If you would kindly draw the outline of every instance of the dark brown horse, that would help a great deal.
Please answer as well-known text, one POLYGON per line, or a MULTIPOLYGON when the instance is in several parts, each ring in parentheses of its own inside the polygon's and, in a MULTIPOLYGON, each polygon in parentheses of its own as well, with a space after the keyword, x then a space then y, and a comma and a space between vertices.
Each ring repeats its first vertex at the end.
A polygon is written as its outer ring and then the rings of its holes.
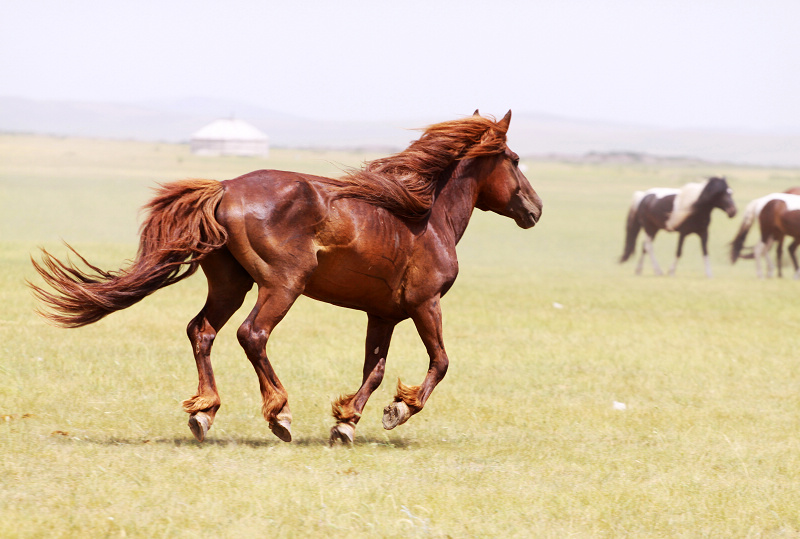
POLYGON ((753 224, 758 220, 760 229, 760 239, 753 248, 752 256, 756 263, 756 272, 759 279, 764 277, 761 266, 761 259, 766 260, 767 270, 767 277, 771 277, 774 271, 772 263, 768 253, 773 243, 777 243, 777 275, 782 278, 782 244, 785 236, 791 236, 793 240, 788 249, 795 271, 795 279, 800 278, 800 269, 795 252, 800 243, 800 194, 800 190, 794 188, 782 193, 773 193, 754 200, 749 203, 745 210, 741 226, 731 245, 731 260, 734 264, 741 255, 746 237, 753 224))
POLYGON ((266 345, 271 333, 301 294, 336 305, 366 311, 368 318, 362 385, 356 392, 334 401, 331 441, 351 442, 366 401, 382 381, 392 332, 399 322, 411 317, 430 357, 429 369, 421 386, 406 386, 399 381, 395 398, 384 410, 383 426, 390 430, 420 411, 445 373, 449 363, 443 342, 440 300, 457 278, 456 248, 475 207, 512 218, 522 228, 533 227, 540 217, 543 203, 518 167, 519 157, 505 145, 511 112, 498 122, 476 114, 470 117, 431 126, 402 153, 367 163, 364 168, 336 179, 279 171, 257 171, 229 181, 189 180, 164 185, 146 208, 150 211, 142 226, 138 255, 129 268, 107 273, 82 259, 89 272, 43 252, 43 263, 33 263, 52 291, 31 285, 51 321, 65 327, 82 327, 139 301, 152 292, 183 279, 201 267, 209 282, 206 304, 187 327, 199 375, 198 393, 183 403, 192 433, 202 442, 220 405, 209 354, 217 333, 241 305, 254 282, 259 290, 255 307, 238 330, 237 337, 257 374, 263 399, 262 413, 274 434, 283 441, 291 441, 289 398, 267 357, 266 345))
POLYGON ((681 189, 667 188, 655 188, 645 191, 636 191, 627 217, 625 248, 619 262, 626 262, 634 252, 638 233, 643 227, 646 235, 642 248, 642 252, 636 267, 636 275, 641 274, 645 255, 649 253, 655 274, 659 275, 663 273, 656 260, 653 250, 653 240, 659 230, 675 231, 679 233, 676 257, 669 271, 670 276, 675 273, 685 237, 690 234, 696 234, 700 237, 706 276, 712 276, 708 254, 707 244, 711 213, 714 208, 720 208, 732 218, 736 213, 736 207, 732 197, 732 192, 724 178, 713 177, 703 182, 686 184, 681 189))

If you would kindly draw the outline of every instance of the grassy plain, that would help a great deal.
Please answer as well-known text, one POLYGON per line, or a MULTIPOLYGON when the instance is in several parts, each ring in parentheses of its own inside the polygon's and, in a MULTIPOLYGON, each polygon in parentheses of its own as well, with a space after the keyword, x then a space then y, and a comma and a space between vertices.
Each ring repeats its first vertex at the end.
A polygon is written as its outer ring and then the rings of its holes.
MULTIPOLYGON (((33 276, 28 257, 39 245, 63 255, 62 236, 99 266, 115 270, 136 252, 137 213, 154 183, 188 177, 228 178, 266 166, 328 175, 371 156, 275 149, 269 159, 194 157, 181 145, 0 135, 0 537, 566 537, 796 537, 800 532, 800 371, 797 348, 800 283, 788 279, 757 281, 751 261, 730 266, 725 253, 740 221, 714 213, 710 244, 715 279, 704 278, 697 239, 690 238, 675 278, 633 277, 633 263, 618 265, 625 216, 632 190, 654 186, 676 186, 709 174, 727 174, 741 210, 751 198, 800 184, 800 171, 711 165, 571 164, 525 160, 527 175, 546 203, 541 223, 524 232, 507 219, 477 212, 459 248, 461 275, 443 303, 450 370, 422 413, 392 432, 381 429, 381 410, 391 399, 396 378, 418 384, 428 363, 411 323, 401 324, 393 342, 385 382, 368 404, 352 448, 327 447, 331 398, 358 387, 366 316, 301 298, 268 344, 272 361, 290 393, 295 441, 287 445, 274 438, 261 418, 257 379, 235 340, 235 328, 252 304, 250 300, 216 341, 214 363, 223 404, 205 444, 194 442, 179 403, 196 388, 196 373, 183 329, 205 300, 204 279, 197 275, 93 326, 77 330, 52 329, 33 314, 34 304, 22 281, 33 276)), ((670 264, 676 238, 666 233, 655 241, 662 267, 670 264)))

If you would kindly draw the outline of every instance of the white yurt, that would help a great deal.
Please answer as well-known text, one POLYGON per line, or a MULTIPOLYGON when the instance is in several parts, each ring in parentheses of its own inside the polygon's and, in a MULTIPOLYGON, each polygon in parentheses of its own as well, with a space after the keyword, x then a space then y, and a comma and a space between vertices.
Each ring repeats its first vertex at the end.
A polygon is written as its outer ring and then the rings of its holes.
POLYGON ((232 119, 219 119, 203 127, 192 135, 190 143, 192 153, 199 155, 234 155, 267 157, 269 152, 269 141, 267 136, 257 128, 242 120, 230 118, 232 119))

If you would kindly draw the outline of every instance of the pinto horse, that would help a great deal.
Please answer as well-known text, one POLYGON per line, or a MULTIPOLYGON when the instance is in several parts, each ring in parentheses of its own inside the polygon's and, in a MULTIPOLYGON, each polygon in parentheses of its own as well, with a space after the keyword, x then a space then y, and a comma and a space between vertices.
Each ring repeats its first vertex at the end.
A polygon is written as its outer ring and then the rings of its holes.
POLYGON ((635 270, 637 275, 641 274, 645 255, 649 254, 656 275, 663 274, 653 252, 653 242, 658 230, 675 231, 679 233, 676 257, 669 271, 669 275, 674 275, 678 261, 681 256, 683 243, 686 236, 693 233, 700 237, 706 276, 712 277, 707 248, 708 230, 713 208, 721 208, 730 218, 736 214, 736 207, 732 197, 732 191, 724 178, 713 177, 703 182, 686 184, 681 189, 667 188, 653 188, 646 191, 636 191, 628 214, 624 252, 620 259, 620 263, 627 261, 634 252, 639 231, 644 227, 645 235, 641 255, 635 270))
POLYGON ((785 236, 791 236, 793 240, 788 249, 795 270, 794 279, 800 278, 800 269, 795 252, 800 243, 800 190, 790 189, 783 193, 773 193, 752 201, 747 205, 739 231, 731 244, 731 260, 733 264, 740 258, 746 237, 750 229, 757 220, 760 227, 760 237, 753 250, 753 257, 756 263, 756 272, 759 279, 764 277, 761 266, 761 258, 765 259, 767 267, 767 277, 771 277, 774 269, 768 253, 773 243, 777 242, 777 275, 782 278, 782 244, 785 236))
POLYGON ((395 325, 410 317, 429 355, 429 370, 420 386, 407 386, 398 381, 396 396, 384 410, 382 424, 387 429, 395 428, 422 410, 432 391, 445 375, 449 362, 444 346, 440 300, 455 282, 458 270, 456 248, 475 208, 511 218, 522 228, 532 228, 540 218, 543 203, 518 166, 519 158, 505 143, 512 112, 497 122, 476 113, 471 117, 432 125, 402 153, 373 161, 336 179, 274 170, 256 171, 228 181, 188 180, 163 185, 147 207, 137 255, 129 267, 115 272, 102 271, 78 255, 89 271, 42 252, 43 261, 32 263, 51 290, 29 283, 45 310, 40 312, 58 326, 78 327, 90 324, 202 269, 209 283, 206 303, 187 328, 199 376, 198 393, 183 402, 193 436, 203 442, 221 404, 209 355, 217 333, 242 304, 254 282, 258 291, 256 304, 236 334, 257 375, 263 400, 262 413, 274 435, 284 441, 291 441, 291 416, 287 393, 266 355, 266 345, 271 333, 301 294, 330 304, 365 311, 368 317, 362 383, 357 392, 341 397, 332 404, 334 421, 329 441, 353 442, 355 429, 368 399, 383 379, 388 349, 395 325))

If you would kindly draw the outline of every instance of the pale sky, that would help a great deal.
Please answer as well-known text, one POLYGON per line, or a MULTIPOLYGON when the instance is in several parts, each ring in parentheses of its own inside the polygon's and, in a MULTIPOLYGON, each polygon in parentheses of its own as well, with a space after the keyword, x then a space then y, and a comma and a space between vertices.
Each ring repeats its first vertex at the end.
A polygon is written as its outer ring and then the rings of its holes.
POLYGON ((385 1, 142 0, 4 0, 0 5, 0 96, 63 100, 132 101, 197 97, 234 99, 281 112, 321 119, 387 119, 425 116, 451 120, 475 110, 500 116, 508 110, 665 127, 780 129, 800 133, 800 0, 705 0, 385 1))

